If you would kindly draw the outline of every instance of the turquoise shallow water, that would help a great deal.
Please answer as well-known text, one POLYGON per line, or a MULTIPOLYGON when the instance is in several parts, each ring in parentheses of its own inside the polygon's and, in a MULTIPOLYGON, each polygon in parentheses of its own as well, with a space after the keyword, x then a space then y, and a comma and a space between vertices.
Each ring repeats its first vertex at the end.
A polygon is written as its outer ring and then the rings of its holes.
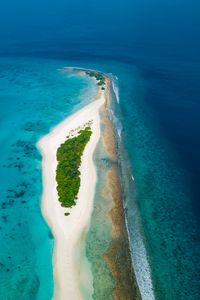
POLYGON ((95 195, 90 227, 86 239, 86 254, 91 265, 92 272, 93 276, 93 284, 94 288, 93 297, 94 300, 102 299, 113 300, 112 293, 116 283, 112 276, 111 272, 104 258, 106 253, 109 249, 110 243, 112 238, 111 235, 111 220, 109 216, 109 212, 112 206, 112 202, 107 195, 104 194, 107 173, 112 164, 111 163, 107 153, 106 153, 102 143, 102 138, 101 138, 97 147, 94 158, 97 169, 97 178, 98 178, 95 195))
MULTIPOLYGON (((146 64, 139 68, 133 67, 129 64, 102 60, 74 61, 16 58, 9 59, 2 58, 0 62, 0 93, 1 109, 0 113, 1 131, 0 141, 1 145, 0 167, 1 181, 1 215, 0 224, 1 236, 0 267, 2 274, 0 278, 0 299, 51 299, 53 291, 52 266, 52 257, 53 241, 52 236, 41 215, 40 209, 41 183, 40 156, 35 146, 38 139, 73 111, 92 100, 95 93, 94 83, 86 78, 62 74, 56 69, 69 65, 96 69, 116 75, 115 80, 120 96, 114 99, 114 104, 120 143, 122 146, 120 150, 122 165, 122 179, 125 189, 125 208, 133 259, 138 282, 143 291, 144 299, 149 300, 149 274, 152 278, 155 299, 188 299, 195 300, 199 298, 199 228, 193 204, 195 200, 192 179, 192 167, 188 169, 179 152, 169 135, 166 115, 162 110, 166 110, 171 119, 171 132, 174 132, 173 125, 178 119, 169 112, 177 109, 187 111, 188 107, 187 101, 174 102, 163 94, 164 88, 169 89, 167 79, 158 73, 152 73, 146 64), (158 92, 163 96, 159 103, 158 92), (157 107, 153 101, 157 95, 157 107)), ((93 227, 91 230, 95 241, 95 230, 101 232, 102 228, 93 227)), ((175 85, 173 95, 181 93, 175 85)), ((189 152, 189 145, 185 143, 181 146, 189 152)), ((101 272, 102 275, 106 267, 103 262, 101 272)), ((168 68, 163 66, 165 73, 168 68)), ((186 115, 182 114, 183 121, 186 115)))
MULTIPOLYGON (((198 218, 196 217, 192 201, 193 193, 190 174, 183 166, 181 158, 175 150, 172 143, 168 140, 162 127, 158 125, 158 117, 148 102, 150 93, 154 94, 152 83, 146 74, 135 70, 127 71, 119 77, 118 83, 120 94, 120 105, 116 107, 116 114, 121 123, 120 129, 121 143, 122 179, 125 190, 125 208, 135 269, 143 298, 148 300, 153 298, 160 299, 199 299, 199 259, 198 254, 200 250, 198 218), (150 277, 153 284, 153 293, 149 293, 150 277)), ((178 104, 184 107, 186 103, 178 104)))
MULTIPOLYGON (((123 163, 123 182, 126 189, 126 212, 134 261, 138 274, 138 279, 145 293, 149 291, 144 270, 144 244, 150 265, 156 299, 169 300, 200 300, 200 265, 199 261, 200 245, 200 120, 200 41, 199 37, 200 19, 200 1, 166 0, 150 0, 82 1, 78 0, 70 1, 26 0, 16 1, 2 0, 0 8, 0 41, 1 71, 7 76, 0 79, 1 157, 1 201, 10 204, 2 204, 1 217, 1 238, 0 265, 2 273, 1 279, 2 285, 0 298, 5 299, 7 290, 10 298, 19 288, 20 298, 34 298, 37 290, 42 291, 41 271, 35 267, 41 252, 39 247, 36 255, 35 246, 38 237, 38 230, 41 225, 42 242, 47 246, 43 261, 44 266, 51 259, 52 239, 48 239, 48 230, 40 216, 39 203, 41 189, 40 158, 34 148, 21 141, 32 140, 31 145, 35 144, 36 140, 71 111, 71 106, 78 98, 72 95, 80 96, 79 83, 74 79, 66 80, 54 71, 63 64, 63 59, 69 60, 66 64, 98 69, 118 76, 119 104, 116 113, 118 120, 118 128, 124 148, 120 150, 123 163), (20 62, 15 59, 3 59, 5 55, 22 56, 20 62), (31 56, 27 66, 24 56, 31 56), (26 196, 30 200, 26 203, 21 203, 26 196), (51 57, 56 59, 53 63, 46 59, 51 57), (29 194, 23 194, 25 190, 30 190, 29 194), (25 166, 21 162, 21 152, 25 166), (27 223, 21 226, 22 219, 27 223), (20 290, 19 281, 24 288, 20 290), (33 203, 34 208, 27 209, 33 203), (18 266, 22 269, 18 275, 18 266)), ((49 286, 46 297, 50 297, 52 293, 52 277, 48 276, 44 284, 49 286)))
MULTIPOLYGON (((126 221, 129 232, 132 255, 137 278, 141 291, 143 299, 199 299, 199 258, 198 254, 200 251, 198 217, 194 207, 195 196, 192 182, 191 169, 186 168, 187 163, 175 146, 173 140, 167 135, 179 129, 167 128, 167 117, 163 118, 162 104, 168 114, 169 123, 178 123, 178 117, 170 113, 178 109, 180 114, 191 107, 187 101, 174 101, 164 89, 169 90, 168 81, 151 72, 147 67, 143 69, 111 61, 106 63, 93 64, 93 68, 98 68, 103 71, 113 74, 116 86, 113 107, 118 134, 120 149, 120 156, 122 168, 122 180, 124 188, 126 221), (153 104, 156 93, 163 95, 163 103, 158 101, 157 112, 153 104)), ((187 142, 181 146, 190 151, 187 142)), ((192 139, 196 139, 195 132, 192 139)))
POLYGON ((0 238, 1 249, 0 254, 0 299, 25 299, 36 299, 40 300, 51 299, 53 291, 52 263, 53 238, 51 233, 42 217, 40 209, 40 200, 42 188, 40 163, 41 157, 36 147, 36 142, 54 126, 71 113, 92 100, 95 94, 96 88, 92 80, 76 75, 69 75, 59 72, 58 68, 66 66, 65 62, 44 60, 8 59, 0 59, 0 100, 1 104, 0 121, 1 130, 0 143, 1 147, 0 164, 1 189, 0 238))

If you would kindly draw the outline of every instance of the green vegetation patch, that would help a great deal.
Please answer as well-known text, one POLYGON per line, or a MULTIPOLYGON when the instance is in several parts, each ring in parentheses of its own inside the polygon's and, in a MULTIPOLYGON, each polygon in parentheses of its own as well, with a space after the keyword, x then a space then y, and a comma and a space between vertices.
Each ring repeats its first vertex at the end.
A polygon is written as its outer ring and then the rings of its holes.
POLYGON ((71 138, 67 139, 63 144, 61 144, 57 151, 57 158, 58 164, 56 172, 57 189, 60 203, 61 201, 61 206, 66 207, 71 207, 76 204, 77 195, 79 190, 80 184, 80 173, 79 169, 81 162, 81 158, 86 145, 89 141, 92 133, 91 128, 88 126, 78 132, 78 136, 71 138))
POLYGON ((101 73, 94 71, 86 71, 86 74, 90 76, 90 77, 94 77, 97 81, 97 84, 103 88, 101 89, 106 89, 104 88, 105 86, 105 78, 101 73))

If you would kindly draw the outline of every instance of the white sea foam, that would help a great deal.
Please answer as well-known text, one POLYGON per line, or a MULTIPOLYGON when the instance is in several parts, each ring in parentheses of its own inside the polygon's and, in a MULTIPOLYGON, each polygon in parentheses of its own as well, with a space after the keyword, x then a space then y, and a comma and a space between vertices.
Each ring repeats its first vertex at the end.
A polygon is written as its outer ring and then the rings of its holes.
MULTIPOLYGON (((153 285, 151 277, 151 272, 147 254, 144 242, 140 231, 140 227, 137 214, 135 210, 131 217, 134 221, 134 228, 130 238, 130 233, 128 229, 128 234, 131 253, 132 258, 133 262, 134 270, 138 286, 141 294, 142 300, 155 300, 153 285)), ((127 223, 127 218, 126 220, 126 225, 127 223)), ((129 228, 129 226, 126 227, 129 228)))
MULTIPOLYGON (((152 281, 151 276, 151 272, 148 260, 148 258, 145 246, 140 229, 140 224, 137 212, 137 207, 133 208, 131 215, 134 215, 130 217, 134 223, 133 229, 131 235, 131 240, 130 238, 130 234, 128 229, 128 235, 131 253, 132 258, 133 262, 134 270, 138 286, 141 294, 142 300, 155 300, 152 281)), ((121 139, 122 125, 120 121, 116 117, 114 112, 110 108, 110 115, 112 120, 116 127, 119 139, 121 139)), ((117 103, 119 104, 119 95, 118 80, 117 76, 112 74, 108 74, 112 79, 112 85, 115 95, 117 103)), ((132 174, 131 176, 132 181, 135 180, 132 174)), ((126 218, 126 223, 127 229, 129 228, 126 218)))
POLYGON ((121 123, 116 117, 113 111, 112 110, 111 108, 110 110, 110 116, 112 121, 115 125, 115 129, 116 128, 119 139, 121 139, 122 126, 121 123))
POLYGON ((150 266, 149 265, 146 251, 142 238, 138 238, 135 242, 136 247, 138 248, 137 251, 137 258, 134 259, 134 268, 136 275, 137 280, 141 294, 142 298, 142 300, 153 300, 155 299, 153 290, 153 286, 151 276, 150 266))
MULTIPOLYGON (((122 126, 121 122, 117 119, 115 114, 111 108, 110 111, 110 115, 111 119, 115 125, 119 139, 121 139, 121 135, 123 127, 122 126)), ((117 76, 116 76, 111 73, 109 74, 108 74, 112 80, 111 79, 113 91, 114 92, 117 103, 119 104, 119 90, 117 82, 118 80, 117 76)))
POLYGON ((119 94, 119 89, 118 82, 118 78, 115 74, 114 76, 112 73, 108 75, 112 78, 112 87, 115 94, 116 100, 119 105, 119 97, 120 99, 119 94))

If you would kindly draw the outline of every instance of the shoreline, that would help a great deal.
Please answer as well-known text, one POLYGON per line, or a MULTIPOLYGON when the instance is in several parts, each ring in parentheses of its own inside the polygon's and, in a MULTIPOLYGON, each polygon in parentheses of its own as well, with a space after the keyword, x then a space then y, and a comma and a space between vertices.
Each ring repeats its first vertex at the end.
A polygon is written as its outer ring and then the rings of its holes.
POLYGON ((107 197, 112 201, 112 206, 108 213, 112 223, 111 236, 111 244, 104 257, 116 281, 116 286, 113 292, 114 299, 140 300, 141 296, 138 285, 132 262, 128 235, 123 204, 123 194, 120 176, 120 172, 119 168, 120 162, 119 163, 117 132, 110 113, 111 101, 111 95, 110 95, 112 79, 108 77, 107 78, 106 100, 101 110, 101 123, 104 125, 102 131, 102 140, 110 161, 111 165, 106 175, 106 183, 104 187, 104 191, 107 191, 107 197))
MULTIPOLYGON (((93 277, 91 269, 91 264, 84 253, 87 233, 93 209, 93 204, 97 180, 97 171, 93 158, 98 142, 101 141, 111 163, 111 168, 106 174, 106 183, 105 188, 108 192, 108 196, 111 206, 111 208, 108 214, 112 224, 110 245, 103 257, 112 275, 116 282, 116 285, 112 293, 114 299, 140 300, 141 298, 131 259, 130 248, 123 206, 123 196, 117 159, 118 159, 118 152, 115 126, 110 115, 111 97, 110 93, 112 80, 108 75, 98 72, 104 77, 105 83, 103 87, 99 86, 94 101, 70 116, 53 128, 49 134, 40 139, 38 146, 42 154, 43 191, 42 200, 42 213, 52 231, 55 241, 53 257, 54 289, 53 300, 62 300, 71 299, 76 300, 86 298, 82 295, 87 295, 87 300, 93 299, 93 277), (60 206, 58 199, 56 187, 57 183, 55 178, 57 165, 56 154, 58 148, 66 139, 66 137, 71 130, 75 132, 78 127, 82 126, 89 121, 92 121, 91 129, 92 133, 91 139, 86 146, 82 158, 82 162, 79 169, 81 174, 81 182, 76 205, 69 209, 70 215, 64 216, 65 208, 60 206)), ((78 73, 86 77, 88 70, 76 68, 63 68, 63 72, 73 71, 78 73)), ((98 79, 91 77, 96 83, 98 86, 98 79)))
MULTIPOLYGON (((43 190, 41 207, 43 215, 51 229, 55 240, 53 259, 54 287, 54 294, 53 299, 57 300, 74 299, 82 299, 81 290, 81 286, 82 268, 88 268, 87 261, 80 265, 76 264, 77 257, 80 261, 81 254, 83 247, 82 242, 79 247, 75 247, 80 242, 88 227, 92 210, 94 193, 97 179, 96 170, 93 159, 93 154, 100 137, 100 121, 99 110, 105 101, 104 92, 98 95, 98 99, 84 107, 74 114, 70 116, 55 127, 52 130, 49 134, 41 138, 38 143, 38 147, 42 154, 42 162, 43 190), (64 142, 69 131, 75 129, 92 120, 91 131, 92 129, 92 136, 85 149, 82 158, 82 162, 80 167, 81 177, 81 183, 76 204, 73 208, 69 209, 71 215, 67 216, 64 215, 65 208, 61 207, 58 197, 56 188, 57 184, 55 178, 57 164, 56 155, 57 150, 61 143, 64 142)), ((93 291, 92 280, 92 275, 88 273, 88 282, 87 293, 91 295, 93 291)))

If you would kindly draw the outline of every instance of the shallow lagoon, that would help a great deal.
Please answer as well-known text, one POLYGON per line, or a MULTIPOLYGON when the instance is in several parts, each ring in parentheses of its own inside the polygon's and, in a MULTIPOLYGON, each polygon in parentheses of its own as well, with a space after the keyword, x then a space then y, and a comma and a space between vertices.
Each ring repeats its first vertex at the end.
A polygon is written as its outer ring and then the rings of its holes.
POLYGON ((92 81, 84 77, 62 73, 57 69, 65 66, 65 62, 55 61, 27 59, 0 59, 0 91, 1 111, 0 115, 1 129, 0 143, 1 147, 0 169, 1 181, 1 217, 0 221, 1 239, 0 264, 1 272, 0 299, 51 299, 53 291, 52 263, 53 238, 51 233, 42 217, 40 209, 40 200, 42 187, 40 163, 41 157, 36 147, 36 142, 54 126, 74 111, 92 100, 95 94, 96 88, 92 81))
MULTIPOLYGON (((156 299, 176 299, 178 294, 183 299, 196 299, 199 291, 198 271, 199 235, 197 220, 192 205, 195 198, 191 174, 192 168, 186 168, 187 164, 182 162, 177 148, 170 138, 170 129, 165 116, 165 124, 162 123, 162 114, 165 107, 176 109, 178 104, 182 112, 190 105, 186 102, 178 101, 174 104, 164 92, 169 89, 170 83, 161 72, 152 73, 151 68, 143 65, 141 69, 113 61, 91 61, 78 62, 81 67, 98 69, 116 75, 116 80, 119 90, 119 103, 115 103, 118 128, 121 139, 121 158, 124 167, 122 178, 126 193, 125 206, 133 257, 138 272, 138 283, 147 292, 148 281, 141 268, 142 264, 141 248, 137 244, 138 239, 144 243, 149 261, 156 299), (134 183, 130 177, 134 175, 134 183)), ((92 100, 95 93, 95 88, 91 81, 80 77, 60 73, 57 69, 65 66, 78 64, 72 61, 19 58, 4 59, 0 61, 1 139, 1 228, 1 273, 1 298, 16 299, 28 299, 51 299, 53 288, 52 269, 51 265, 53 244, 53 238, 41 215, 40 209, 41 181, 40 163, 41 158, 35 146, 38 139, 73 111, 92 100)), ((181 92, 176 85, 172 93, 180 97, 181 92)), ((173 73, 175 71, 163 65, 163 69, 173 73)), ((170 114, 172 125, 177 121, 170 114)), ((181 122, 178 127, 181 132, 181 122)), ((189 150, 189 145, 183 149, 189 150)))

